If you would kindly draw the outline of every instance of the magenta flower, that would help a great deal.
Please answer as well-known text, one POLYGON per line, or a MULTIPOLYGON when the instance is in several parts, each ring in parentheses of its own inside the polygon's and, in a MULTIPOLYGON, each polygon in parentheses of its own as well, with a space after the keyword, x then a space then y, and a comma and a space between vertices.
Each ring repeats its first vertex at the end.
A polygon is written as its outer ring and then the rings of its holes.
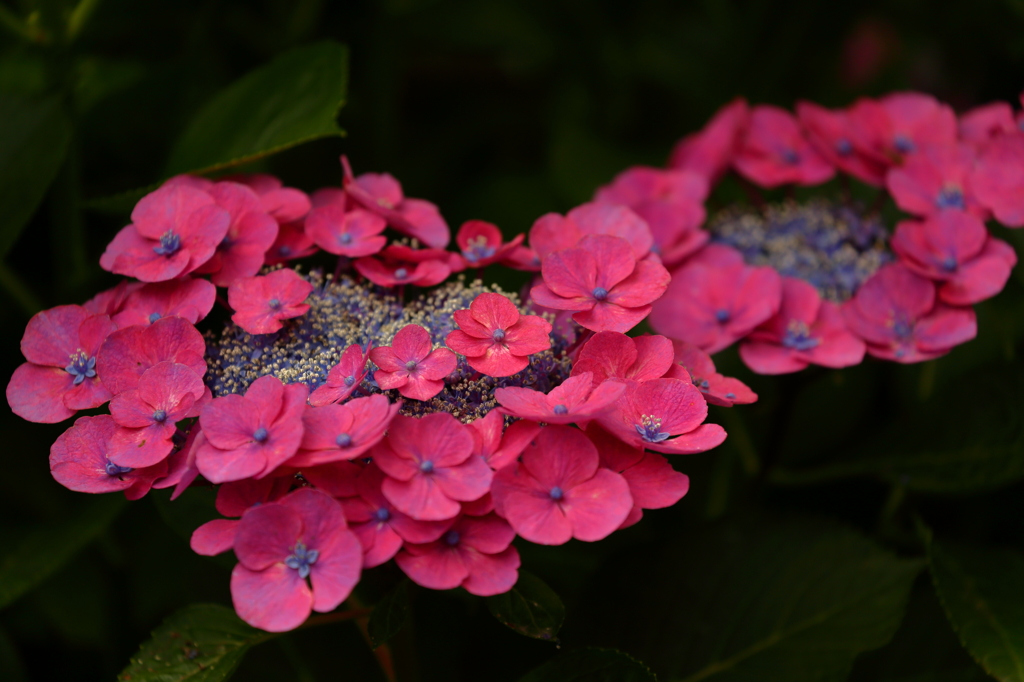
POLYGON ((1009 227, 1024 227, 1024 155, 1024 135, 1007 135, 994 140, 979 153, 976 165, 970 178, 970 187, 980 204, 991 211, 998 221, 1009 227))
POLYGON ((855 148, 887 166, 899 163, 909 154, 928 147, 955 144, 957 137, 957 124, 955 115, 950 108, 929 95, 913 92, 892 93, 880 100, 861 99, 849 110, 850 122, 855 148))
POLYGON ((132 213, 132 222, 117 234, 100 259, 101 266, 106 270, 148 282, 164 281, 194 271, 211 258, 227 233, 231 219, 229 212, 218 206, 208 193, 180 183, 170 183, 151 193, 139 201, 132 213))
POLYGON ((310 406, 318 406, 341 402, 347 399, 358 387, 367 373, 366 362, 369 356, 368 351, 364 351, 358 344, 353 344, 343 352, 338 363, 329 370, 325 383, 314 390, 309 397, 310 406))
POLYGON ((625 239, 631 247, 634 257, 638 260, 646 258, 654 244, 654 239, 650 228, 642 218, 625 206, 597 202, 583 204, 573 209, 564 217, 555 213, 546 214, 535 221, 529 233, 530 245, 542 260, 555 252, 576 247, 583 238, 589 235, 605 235, 625 239))
POLYGON ((777 271, 768 266, 754 267, 745 265, 737 252, 728 247, 711 245, 696 257, 674 272, 666 293, 653 307, 649 323, 658 332, 693 344, 710 354, 716 353, 742 338, 777 312, 781 301, 781 278, 777 271), (720 259, 716 264, 701 258, 720 259))
POLYGON ((452 255, 451 261, 453 272, 460 272, 469 268, 481 268, 507 260, 520 246, 526 235, 519 234, 509 242, 504 242, 502 234, 498 227, 493 224, 480 220, 469 220, 461 226, 456 236, 456 243, 461 253, 452 255))
MULTIPOLYGON (((356 484, 358 479, 367 464, 362 460, 351 461, 341 460, 304 469, 301 473, 313 486, 328 493, 333 497, 341 499, 358 495, 356 484)), ((288 471, 287 467, 282 467, 281 471, 288 471)))
POLYGON ((379 286, 390 287, 412 285, 423 287, 433 286, 447 278, 452 273, 449 261, 449 253, 441 249, 414 249, 407 246, 392 244, 384 249, 377 257, 367 257, 356 260, 353 265, 360 274, 379 286))
POLYGON ((625 391, 626 385, 619 381, 605 381, 594 388, 592 372, 582 372, 569 378, 546 394, 532 389, 520 387, 505 387, 494 390, 494 398, 502 407, 502 413, 547 424, 565 424, 585 422, 607 412, 625 391))
POLYGON ((76 411, 98 407, 111 398, 111 390, 102 382, 97 365, 97 355, 102 343, 116 327, 107 315, 93 315, 83 307, 67 305, 36 313, 30 320, 21 341, 21 350, 27 361, 16 369, 6 389, 7 400, 13 412, 26 420, 41 423, 57 423, 74 415, 76 411))
POLYGON ((512 588, 518 579, 520 560, 517 550, 510 545, 516 534, 506 522, 493 514, 483 516, 463 516, 439 539, 428 544, 407 544, 396 557, 396 563, 417 584, 433 589, 453 589, 460 586, 470 593, 479 596, 490 596, 506 592, 512 588))
MULTIPOLYGON (((486 416, 470 422, 466 427, 473 439, 473 454, 482 458, 492 470, 496 471, 514 463, 528 443, 533 439, 541 427, 535 422, 525 419, 514 422, 505 429, 504 425, 505 417, 500 410, 491 410, 486 416)), ((466 514, 466 504, 462 509, 466 514)))
POLYGON ((274 265, 311 255, 316 252, 317 248, 312 239, 307 235, 304 223, 300 221, 280 225, 277 239, 265 255, 265 265, 274 265))
POLYGON ((277 221, 267 213, 260 199, 252 189, 239 183, 222 181, 212 185, 207 191, 221 207, 229 212, 231 220, 227 233, 211 258, 197 269, 197 273, 211 273, 211 279, 216 286, 226 287, 238 280, 256 275, 264 263, 265 255, 277 239, 279 229, 277 221))
POLYGON ((974 152, 969 146, 961 144, 955 146, 931 147, 909 156, 901 167, 890 168, 886 180, 887 188, 900 208, 915 215, 926 216, 949 210, 967 211, 983 217, 985 212, 968 188, 968 177, 974 165, 974 152))
POLYGON ((200 472, 210 481, 216 483, 266 476, 296 453, 303 437, 303 412, 306 407, 306 387, 302 384, 283 385, 275 376, 266 375, 253 382, 244 395, 232 394, 217 398, 204 407, 200 414, 200 421, 206 441, 205 445, 197 450, 196 463, 200 472))
POLYGON ((848 112, 841 110, 830 110, 810 102, 802 101, 796 105, 797 116, 810 141, 825 160, 839 169, 866 183, 875 186, 880 186, 884 184, 887 166, 876 159, 861 153, 853 142, 853 132, 848 112))
POLYGON ((120 393, 112 398, 110 405, 111 415, 120 427, 111 439, 108 458, 118 466, 137 468, 150 466, 163 460, 171 453, 177 421, 198 416, 206 390, 200 376, 188 366, 171 362, 161 362, 146 370, 139 379, 137 387, 120 393))
POLYGON ((675 363, 686 372, 686 376, 676 376, 671 372, 666 376, 688 380, 700 390, 708 403, 727 407, 737 404, 749 404, 757 401, 757 394, 739 380, 719 374, 710 356, 698 347, 683 341, 674 341, 675 363))
POLYGON ((548 545, 564 544, 571 538, 587 541, 596 541, 604 538, 621 525, 633 507, 628 485, 621 475, 601 467, 597 449, 582 431, 563 426, 549 426, 541 430, 533 442, 524 450, 519 466, 504 468, 495 475, 495 484, 492 490, 496 505, 517 534, 532 542, 548 545))
POLYGON ((232 176, 224 179, 245 185, 254 191, 258 196, 264 211, 270 214, 281 226, 302 220, 310 210, 311 204, 309 196, 304 192, 294 188, 284 187, 282 182, 276 177, 266 174, 253 174, 249 175, 232 176))
POLYGON ((531 288, 531 298, 540 305, 550 308, 574 311, 573 320, 585 328, 595 331, 615 331, 624 332, 635 326, 651 312, 651 303, 660 297, 669 285, 671 277, 663 266, 653 261, 637 261, 625 239, 604 235, 589 235, 580 240, 577 247, 555 252, 543 260, 542 269, 543 283, 531 288))
POLYGON ((473 439, 463 425, 448 413, 431 413, 419 418, 399 416, 392 421, 387 438, 374 449, 372 454, 374 461, 388 476, 382 485, 382 493, 397 509, 417 520, 434 521, 452 518, 460 512, 459 502, 476 500, 488 492, 492 479, 492 471, 481 458, 472 456, 473 439))
POLYGON ((386 243, 386 238, 381 234, 386 228, 386 221, 376 214, 360 209, 346 210, 343 204, 331 203, 312 209, 305 221, 306 232, 318 246, 332 254, 355 258, 372 255, 382 250, 386 243))
POLYGON ((133 325, 148 325, 164 317, 180 317, 194 324, 205 318, 213 308, 216 296, 216 287, 207 280, 184 277, 179 279, 142 285, 129 293, 112 319, 120 329, 133 325))
POLYGON ((529 355, 547 350, 551 345, 551 324, 541 317, 534 315, 521 315, 518 309, 507 297, 494 293, 485 292, 478 295, 471 303, 469 309, 457 310, 452 314, 459 328, 447 334, 445 342, 452 350, 466 357, 469 365, 475 370, 493 377, 504 377, 514 375, 529 366, 529 355))
POLYGON ((121 310, 128 296, 133 292, 146 285, 141 282, 133 282, 129 280, 122 280, 119 284, 112 288, 99 293, 87 301, 82 306, 92 314, 113 316, 121 310))
POLYGON ((105 387, 114 395, 137 387, 140 378, 146 370, 161 362, 167 361, 186 365, 201 377, 206 371, 206 363, 204 359, 206 344, 198 330, 181 317, 160 318, 148 326, 132 326, 112 332, 101 347, 97 356, 96 368, 105 387))
POLYGON ((971 305, 995 295, 1004 287, 1017 260, 1016 253, 1010 245, 989 235, 982 221, 974 216, 960 211, 944 211, 928 218, 922 222, 909 220, 900 222, 891 240, 892 249, 900 256, 902 263, 917 274, 939 282, 938 297, 944 302, 953 305, 971 305))
POLYGON ((691 170, 707 178, 709 182, 715 183, 725 174, 735 157, 741 138, 749 124, 749 107, 744 99, 737 98, 717 111, 701 131, 687 136, 678 142, 672 150, 668 165, 673 168, 684 170, 691 170))
POLYGON ((782 300, 779 312, 748 335, 740 347, 740 357, 754 371, 761 374, 782 374, 801 370, 812 364, 835 368, 851 366, 861 363, 865 352, 865 343, 847 329, 838 306, 830 301, 822 301, 815 287, 803 280, 786 277, 782 278, 782 300))
POLYGON ((452 526, 452 520, 436 521, 418 521, 400 511, 385 498, 381 490, 386 475, 371 462, 362 472, 356 482, 356 496, 345 498, 341 502, 352 531, 357 535, 363 548, 363 568, 370 568, 384 563, 395 556, 404 543, 430 543, 441 537, 452 526))
POLYGON ((293 270, 281 269, 262 276, 248 277, 237 280, 230 285, 228 292, 229 305, 236 311, 232 316, 232 320, 250 334, 265 334, 278 331, 283 327, 282 320, 298 317, 308 312, 310 306, 304 302, 313 290, 313 285, 301 277, 293 270))
POLYGON ((305 410, 303 417, 304 432, 298 453, 287 462, 288 466, 299 468, 308 467, 333 461, 354 459, 370 449, 383 438, 388 425, 398 412, 402 403, 390 403, 386 396, 377 394, 354 399, 344 404, 332 404, 305 410))
POLYGON ((958 122, 959 135, 962 140, 977 145, 982 145, 992 139, 1001 135, 1018 133, 1018 129, 1015 121, 1012 107, 1007 102, 993 102, 988 104, 976 107, 960 115, 958 122))
POLYGON ((232 572, 231 591, 235 608, 240 617, 251 625, 274 633, 293 629, 306 620, 311 611, 330 612, 349 596, 360 576, 362 563, 362 549, 356 536, 349 530, 340 504, 327 494, 314 489, 300 488, 278 501, 251 509, 241 518, 234 544, 239 563, 232 572))
POLYGON ((586 372, 591 374, 595 388, 609 378, 626 379, 642 382, 662 377, 673 365, 674 352, 672 342, 665 337, 648 335, 632 338, 618 332, 597 332, 581 349, 571 372, 572 377, 586 372))
POLYGON ((833 177, 834 169, 815 149, 804 136, 795 118, 788 111, 769 105, 758 105, 751 110, 749 124, 733 164, 737 171, 752 182, 764 187, 776 187, 783 184, 816 185, 833 177))
POLYGON ((113 464, 107 457, 110 441, 118 426, 108 414, 91 417, 81 417, 55 441, 50 451, 50 469, 55 481, 76 492, 99 493, 123 491, 129 500, 139 499, 149 491, 155 481, 167 473, 166 461, 144 469, 134 469, 113 464))
POLYGON ((457 359, 452 351, 442 347, 433 350, 429 332, 419 325, 411 324, 404 327, 395 334, 391 346, 373 348, 368 356, 380 368, 374 374, 375 381, 384 390, 397 389, 402 396, 418 400, 429 400, 444 388, 444 379, 456 369, 457 359))
MULTIPOLYGON (((264 479, 247 479, 222 484, 218 490, 215 504, 218 512, 227 517, 240 517, 251 508, 277 500, 287 494, 292 482, 291 477, 269 477, 264 479)), ((190 547, 198 554, 205 556, 214 556, 232 549, 240 521, 236 518, 213 519, 198 527, 193 533, 190 540, 190 547)))
POLYGON ((905 266, 897 263, 884 266, 858 290, 856 296, 844 305, 843 312, 848 328, 867 342, 867 352, 873 356, 905 363, 923 361, 944 355, 953 347, 976 336, 976 318, 973 309, 952 307, 936 302, 935 284, 915 274, 905 266))

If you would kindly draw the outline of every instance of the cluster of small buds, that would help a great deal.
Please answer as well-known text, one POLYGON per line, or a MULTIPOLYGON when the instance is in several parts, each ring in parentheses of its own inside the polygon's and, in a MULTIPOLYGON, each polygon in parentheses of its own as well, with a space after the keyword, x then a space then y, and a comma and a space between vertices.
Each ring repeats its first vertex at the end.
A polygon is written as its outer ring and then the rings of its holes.
POLYGON ((907 92, 858 101, 846 110, 829 110, 808 102, 798 102, 795 115, 771 105, 750 106, 740 98, 721 108, 702 130, 678 142, 665 169, 641 167, 627 169, 595 194, 596 201, 628 206, 649 224, 655 242, 652 248, 673 276, 667 292, 654 303, 649 322, 656 331, 714 353, 739 341, 741 358, 755 373, 772 374, 795 372, 813 364, 836 368, 858 364, 866 355, 907 363, 935 358, 976 336, 976 319, 972 306, 1002 291, 1017 260, 1013 247, 991 235, 984 222, 993 219, 1010 228, 1024 225, 1024 116, 1005 103, 989 104, 957 117, 950 107, 925 94, 907 92), (907 215, 888 236, 878 216, 844 199, 817 198, 808 203, 765 203, 756 189, 821 185, 840 173, 879 189, 879 200, 889 197, 907 215), (705 198, 730 170, 736 172, 755 196, 754 206, 727 208, 705 224, 705 198))
MULTIPOLYGON (((118 491, 135 500, 155 488, 173 488, 172 500, 194 485, 216 485, 218 518, 195 529, 191 547, 203 556, 235 551, 231 590, 237 613, 253 626, 276 632, 296 628, 314 611, 331 611, 347 598, 365 570, 391 561, 422 587, 492 595, 510 590, 519 576, 515 538, 548 545, 599 540, 640 520, 643 510, 672 506, 687 493, 689 482, 664 456, 704 452, 722 443, 726 431, 705 421, 709 403, 726 406, 756 401, 749 387, 717 373, 709 355, 693 344, 660 336, 628 336, 670 287, 671 277, 658 254, 659 234, 648 220, 626 206, 600 201, 539 219, 529 233, 505 241, 498 227, 481 221, 465 222, 456 235, 457 252, 448 251, 449 229, 434 204, 406 196, 390 174, 354 175, 343 157, 344 185, 307 195, 266 175, 215 180, 175 176, 140 202, 101 258, 103 268, 132 278, 80 305, 61 306, 32 317, 21 344, 26 360, 8 383, 7 398, 15 413, 30 421, 56 423, 109 402, 109 414, 79 417, 51 447, 53 477, 72 490, 94 493, 118 491), (535 273, 523 299, 457 273, 498 266, 535 273), (339 257, 334 273, 281 267, 320 250, 339 257), (229 318, 220 334, 196 328, 220 302, 229 318)), ((692 199, 694 185, 679 190, 692 199)))

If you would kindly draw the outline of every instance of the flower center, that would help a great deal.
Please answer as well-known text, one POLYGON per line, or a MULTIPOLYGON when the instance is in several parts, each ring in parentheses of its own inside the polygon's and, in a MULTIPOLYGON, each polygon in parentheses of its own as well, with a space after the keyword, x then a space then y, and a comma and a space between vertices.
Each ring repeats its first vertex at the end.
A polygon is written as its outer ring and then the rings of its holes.
POLYGON ((299 541, 294 547, 291 554, 285 560, 285 565, 292 569, 297 570, 300 577, 304 579, 309 576, 311 570, 311 566, 316 563, 319 556, 319 551, 315 549, 308 549, 303 542, 299 541))
POLYGON ((493 330, 492 337, 494 341, 499 342, 503 341, 506 335, 505 331, 501 328, 493 330))
POLYGON ((409 273, 406 268, 399 268, 394 271, 394 277, 399 280, 407 279, 409 273))
POLYGON ((428 474, 433 472, 435 467, 433 462, 428 460, 424 460, 426 461, 421 462, 419 467, 422 472, 428 474))
POLYGON ((904 134, 898 134, 894 136, 893 143, 896 150, 903 154, 908 154, 914 151, 916 147, 912 140, 904 134))
POLYGON ((941 266, 943 270, 950 273, 955 272, 958 268, 958 264, 957 259, 953 256, 948 256, 942 261, 941 266))
POLYGON ((338 446, 342 448, 346 448, 350 446, 352 442, 352 437, 347 433, 341 433, 336 437, 335 441, 338 446))
POLYGON ((443 537, 444 542, 450 546, 456 546, 460 541, 461 537, 459 532, 454 530, 449 530, 443 537))
POLYGON ((96 375, 95 367, 97 358, 88 356, 82 349, 78 349, 75 353, 69 356, 70 362, 65 368, 65 371, 74 376, 73 384, 77 386, 83 383, 86 378, 94 378, 96 375))
POLYGON ((936 202, 937 207, 941 209, 950 209, 948 208, 963 210, 965 209, 965 203, 963 193, 960 187, 953 185, 948 185, 940 190, 936 202))
POLYGON ((113 463, 108 460, 105 465, 105 472, 108 476, 119 477, 124 474, 132 471, 132 468, 128 467, 122 467, 113 463))
POLYGON ((173 230, 167 230, 160 238, 158 246, 153 247, 153 251, 157 254, 169 257, 178 251, 181 247, 181 243, 180 236, 173 232, 173 230))
POLYGON ((780 155, 784 163, 788 165, 797 165, 800 161, 800 157, 795 150, 788 148, 782 150, 780 155))
POLYGON ((350 387, 355 383, 355 377, 352 375, 350 375, 345 377, 343 381, 345 385, 345 386, 350 387))
POLYGON ((718 309, 715 314, 715 318, 719 323, 723 324, 727 323, 731 319, 731 315, 729 311, 725 309, 718 309))
POLYGON ((267 429, 263 427, 259 427, 253 434, 253 439, 255 442, 262 443, 266 441, 269 437, 269 433, 267 429))
POLYGON ((640 424, 635 425, 636 431, 644 441, 655 443, 661 442, 669 438, 671 434, 660 430, 662 420, 652 415, 642 415, 640 424))
POLYGON ((799 320, 791 320, 787 326, 787 330, 782 340, 782 345, 788 348, 800 351, 805 351, 810 350, 819 345, 820 339, 812 337, 807 324, 799 320))
POLYGON ((553 409, 554 414, 559 415, 564 415, 568 413, 568 408, 563 404, 556 404, 553 409))
POLYGON ((159 423, 163 423, 167 419, 167 415, 166 411, 162 409, 158 409, 153 413, 152 418, 155 422, 159 423))
POLYGON ((550 498, 555 501, 561 501, 564 497, 564 491, 558 486, 553 486, 549 492, 550 498))
POLYGON ((349 245, 353 240, 353 236, 349 233, 345 232, 339 235, 338 240, 342 245, 349 245))
POLYGON ((468 262, 473 263, 492 257, 496 253, 496 249, 488 244, 487 237, 480 235, 468 241, 466 246, 463 250, 463 255, 468 262))
POLYGON ((607 289, 600 287, 596 287, 592 290, 592 294, 595 299, 599 301, 603 301, 607 299, 608 293, 607 289))
POLYGON ((844 138, 842 138, 836 142, 836 152, 841 156, 845 157, 851 155, 853 151, 853 147, 850 141, 844 138))
POLYGON ((413 360, 408 360, 405 364, 406 369, 410 372, 414 371, 418 365, 417 361, 413 360))
POLYGON ((279 309, 282 305, 280 300, 276 298, 271 298, 268 302, 269 307, 274 310, 279 309))
POLYGON ((391 517, 391 513, 387 508, 381 507, 374 512, 374 517, 380 522, 387 522, 391 517))
POLYGON ((160 313, 156 312, 149 314, 148 320, 151 324, 158 320, 162 317, 160 313))

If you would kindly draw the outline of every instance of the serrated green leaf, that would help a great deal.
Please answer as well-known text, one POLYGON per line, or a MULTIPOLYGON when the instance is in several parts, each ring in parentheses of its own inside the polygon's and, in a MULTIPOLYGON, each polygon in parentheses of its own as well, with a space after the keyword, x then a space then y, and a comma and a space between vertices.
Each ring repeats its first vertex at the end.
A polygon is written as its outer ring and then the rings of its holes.
POLYGON ((9 95, 0 95, 0 258, 5 257, 42 200, 65 157, 72 133, 71 124, 57 97, 37 100, 9 95))
POLYGON ((228 679, 240 663, 251 646, 274 636, 247 625, 229 608, 214 604, 194 604, 175 612, 153 631, 151 639, 144 643, 118 678, 124 682, 218 682, 228 679))
POLYGON ((119 512, 126 506, 126 501, 121 495, 98 495, 91 499, 69 520, 31 531, 13 551, 0 560, 0 608, 3 608, 47 578, 110 525, 119 512))
POLYGON ((222 91, 199 112, 175 144, 165 170, 165 177, 185 172, 206 173, 237 166, 314 139, 344 134, 334 121, 345 100, 347 87, 348 53, 346 46, 331 42, 322 42, 285 52, 266 65, 251 72, 222 91))
POLYGON ((373 647, 377 648, 384 644, 400 630, 406 624, 411 614, 410 581, 405 579, 383 597, 373 608, 367 626, 368 633, 373 647))
POLYGON ((646 666, 624 653, 609 649, 587 648, 566 653, 533 670, 519 680, 519 682, 656 682, 657 679, 646 666))
POLYGON ((487 598, 487 605, 492 614, 502 623, 513 630, 529 637, 546 640, 554 639, 562 625, 565 615, 565 608, 558 595, 542 580, 526 571, 520 570, 518 580, 513 589, 508 592, 487 598))

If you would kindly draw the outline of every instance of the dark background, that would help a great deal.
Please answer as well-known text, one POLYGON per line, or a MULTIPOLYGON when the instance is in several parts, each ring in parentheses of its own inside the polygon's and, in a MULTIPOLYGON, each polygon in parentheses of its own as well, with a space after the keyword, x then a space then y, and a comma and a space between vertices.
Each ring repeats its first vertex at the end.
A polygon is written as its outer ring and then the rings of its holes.
MULTIPOLYGON (((924 89, 962 110, 994 99, 1014 101, 1024 85, 1024 4, 1021 0, 824 2, 636 0, 595 2, 410 0, 330 3, 318 0, 101 0, 76 45, 59 51, 0 33, 0 92, 34 95, 52 91, 72 92, 75 124, 70 182, 57 182, 5 261, 18 282, 0 291, 0 375, 7 377, 22 360, 17 346, 34 298, 43 307, 83 301, 115 280, 99 269, 97 257, 128 215, 86 210, 82 202, 158 182, 172 144, 199 107, 224 86, 289 48, 329 37, 351 47, 350 94, 338 120, 349 136, 308 143, 253 165, 307 191, 340 183, 339 153, 348 154, 357 172, 387 170, 401 180, 408 195, 435 201, 453 227, 472 217, 495 221, 509 236, 526 230, 541 213, 568 210, 629 164, 663 164, 673 143, 736 95, 789 107, 800 98, 835 106, 898 89, 924 89)), ((554 586, 568 605, 565 646, 596 643, 625 646, 655 620, 651 604, 633 594, 650 569, 643 562, 620 566, 624 556, 642 557, 733 519, 795 513, 826 517, 859 529, 903 556, 921 554, 912 537, 913 513, 946 534, 992 544, 1021 546, 1020 484, 983 485, 954 496, 894 491, 891 476, 830 480, 795 489, 743 468, 743 438, 754 444, 764 470, 788 458, 791 463, 825 462, 847 445, 915 433, 908 425, 948 424, 968 441, 998 430, 1007 376, 1018 371, 1021 283, 1014 280, 998 301, 981 307, 980 339, 933 365, 906 368, 874 362, 840 373, 813 373, 779 379, 752 376, 727 352, 720 362, 763 395, 759 405, 713 414, 733 435, 718 457, 700 455, 678 466, 692 476, 692 492, 674 510, 650 513, 639 526, 595 546, 522 547, 525 566, 554 586)), ((175 609, 198 600, 229 604, 227 564, 193 556, 184 540, 210 496, 200 491, 173 510, 149 498, 134 504, 43 583, 0 612, 0 680, 111 680, 154 626, 175 609)), ((416 622, 394 647, 401 655, 418 657, 421 680, 513 680, 557 652, 553 644, 528 640, 498 624, 476 598, 421 590, 416 599, 416 622)), ((48 476, 48 447, 64 427, 24 424, 5 408, 0 415, 0 559, 34 529, 59 526, 82 514, 89 499, 65 491, 48 476)), ((986 678, 960 648, 923 577, 915 586, 907 619, 892 645, 857 659, 854 680, 969 680, 986 678)), ((254 650, 237 679, 379 679, 372 657, 351 623, 291 635, 254 650)), ((8 2, 3 6, 20 17, 38 9, 44 21, 63 12, 60 0, 8 2)), ((368 600, 396 577, 392 566, 367 579, 368 600)))

